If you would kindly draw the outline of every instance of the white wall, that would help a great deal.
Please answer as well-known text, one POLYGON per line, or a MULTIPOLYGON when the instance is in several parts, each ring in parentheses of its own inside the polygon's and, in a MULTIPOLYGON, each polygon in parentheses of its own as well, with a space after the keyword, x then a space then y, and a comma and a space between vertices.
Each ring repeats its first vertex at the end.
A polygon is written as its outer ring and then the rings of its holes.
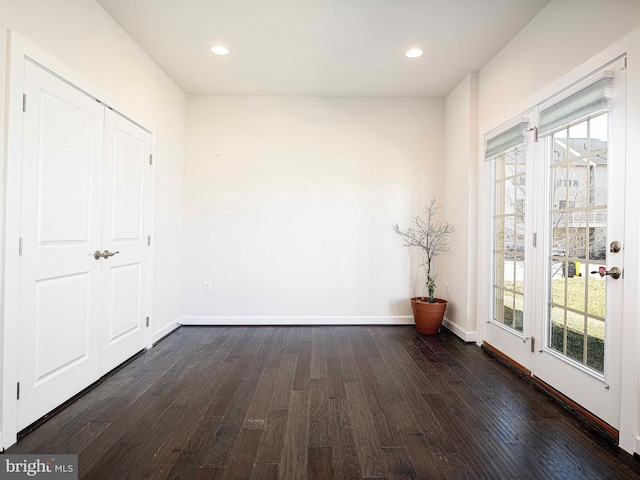
POLYGON ((434 194, 442 200, 444 164, 444 103, 443 99, 387 98, 231 97, 190 96, 188 100, 185 193, 182 302, 184 322, 239 323, 380 321, 389 322, 412 321, 408 297, 413 294, 414 275, 411 254, 391 228, 395 221, 405 225, 434 194), (213 293, 203 293, 203 280, 213 281, 213 293))
MULTIPOLYGON (((634 152, 640 151, 640 137, 636 133, 640 127, 640 20, 640 3, 636 0, 553 0, 535 19, 479 72, 479 132, 478 151, 482 150, 481 139, 486 132, 523 112, 578 78, 587 74, 626 51, 628 55, 627 82, 627 172, 625 244, 631 247, 626 249, 625 256, 623 343, 620 347, 623 354, 620 432, 620 446, 629 452, 639 451, 640 443, 637 439, 639 411, 638 404, 638 324, 640 317, 638 304, 640 260, 638 253, 640 214, 640 197, 637 192, 637 180, 640 176, 640 168, 634 158, 634 152)), ((480 307, 489 295, 488 290, 480 288, 478 300, 480 307)), ((482 273, 478 276, 478 286, 486 284, 487 280, 482 273)), ((491 201, 485 194, 477 199, 481 203, 491 201)), ((482 162, 480 158, 477 165, 482 169, 482 162)))
MULTIPOLYGON (((51 56, 95 88, 95 93, 113 107, 148 127, 156 133, 157 154, 154 282, 155 286, 153 330, 155 338, 175 325, 180 313, 180 265, 184 144, 186 97, 177 87, 95 2, 86 0, 0 0, 0 137, 0 176, 6 167, 7 69, 8 29, 14 31, 26 40, 51 56)), ((3 187, 1 211, 5 209, 5 180, 3 176, 0 183, 3 187)), ((12 440, 5 436, 2 441, 3 445, 12 440)), ((0 237, 4 239, 4 230, 0 237)))
POLYGON ((640 1, 634 0, 553 0, 500 52, 480 71, 479 126, 485 126, 513 111, 505 120, 520 113, 530 106, 526 102, 544 87, 557 80, 632 31, 640 25, 640 1))
POLYGON ((455 231, 451 240, 450 253, 443 256, 443 272, 441 283, 448 281, 450 286, 450 293, 446 296, 448 303, 445 325, 464 340, 470 342, 476 340, 476 302, 477 248, 476 226, 477 214, 477 121, 478 73, 471 73, 446 97, 446 171, 444 204, 446 218, 454 225, 455 231))

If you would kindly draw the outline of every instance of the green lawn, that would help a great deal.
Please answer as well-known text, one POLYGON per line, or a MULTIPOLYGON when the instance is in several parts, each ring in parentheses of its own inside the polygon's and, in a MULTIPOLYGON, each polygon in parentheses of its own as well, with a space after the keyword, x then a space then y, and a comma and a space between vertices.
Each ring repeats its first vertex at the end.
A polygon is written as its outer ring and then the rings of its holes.
MULTIPOLYGON (((567 292, 566 307, 583 312, 585 311, 585 291, 586 277, 552 279, 552 298, 555 304, 565 305, 565 281, 566 279, 567 292)), ((589 294, 587 310, 588 315, 604 318, 606 306, 605 302, 606 280, 598 278, 589 278, 589 294)), ((589 334, 604 340, 604 322, 593 319, 589 323, 589 334)), ((581 332, 584 328, 584 318, 580 318, 576 315, 568 315, 567 324, 570 329, 581 332)), ((523 297, 517 295, 515 302, 515 312, 523 312, 523 297)), ((516 282, 515 288, 522 293, 524 287, 522 282, 516 282)), ((513 282, 505 282, 505 288, 513 288, 513 282)), ((505 291, 505 299, 509 305, 511 296, 505 291)), ((510 321, 512 317, 510 313, 506 318, 510 321)), ((519 313, 516 313, 516 322, 518 322, 519 313)))
MULTIPOLYGON (((588 278, 588 302, 585 302, 587 277, 574 277, 552 279, 551 293, 554 304, 567 307, 582 313, 576 313, 567 311, 566 354, 570 357, 582 362, 598 371, 603 371, 603 363, 605 328, 605 321, 591 316, 604 318, 606 309, 605 297, 606 293, 606 280, 598 278, 588 278), (587 322, 586 329, 586 336, 587 350, 585 359, 584 351, 585 321, 587 322), (585 318, 585 310, 590 316, 585 318), (565 288, 567 293, 565 302, 565 288)), ((522 331, 523 296, 516 294, 515 303, 515 322, 512 308, 513 297, 509 292, 505 292, 504 322, 517 330, 522 331)), ((565 312, 563 308, 553 307, 552 311, 551 344, 556 350, 563 351, 565 312)), ((517 282, 515 287, 518 291, 523 292, 523 282, 517 282)), ((513 288, 513 282, 504 285, 508 288, 513 288)))
MULTIPOLYGON (((567 287, 567 299, 566 303, 567 307, 583 312, 585 311, 585 291, 586 277, 574 277, 572 278, 561 278, 552 280, 552 297, 555 304, 564 305, 565 279, 567 287)), ((605 301, 606 289, 606 280, 598 278, 589 278, 589 286, 587 312, 589 315, 604 318, 606 307, 605 301)), ((600 321, 595 319, 589 319, 589 336, 594 336, 604 340, 604 321, 600 321)), ((576 315, 568 315, 567 322, 568 328, 581 333, 584 329, 584 317, 576 315)))

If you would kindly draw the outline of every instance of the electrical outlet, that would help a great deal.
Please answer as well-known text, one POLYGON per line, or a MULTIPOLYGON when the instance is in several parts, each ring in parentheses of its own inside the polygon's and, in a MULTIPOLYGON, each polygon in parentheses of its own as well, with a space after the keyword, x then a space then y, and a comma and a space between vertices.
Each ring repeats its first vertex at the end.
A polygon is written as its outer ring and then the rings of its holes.
POLYGON ((212 291, 212 282, 210 281, 204 281, 203 284, 203 291, 207 293, 211 293, 212 291))
POLYGON ((450 292, 450 286, 449 282, 446 282, 445 284, 445 288, 446 294, 449 294, 450 292))

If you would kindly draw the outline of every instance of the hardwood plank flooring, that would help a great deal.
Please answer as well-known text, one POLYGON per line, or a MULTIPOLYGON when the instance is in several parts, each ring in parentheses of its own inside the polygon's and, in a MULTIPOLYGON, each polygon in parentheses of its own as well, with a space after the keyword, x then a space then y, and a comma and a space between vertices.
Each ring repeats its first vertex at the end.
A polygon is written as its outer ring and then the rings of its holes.
POLYGON ((640 479, 640 462, 585 426, 503 364, 474 345, 466 345, 446 330, 435 336, 418 335, 413 326, 337 327, 183 327, 13 445, 6 453, 78 453, 81 479, 246 479, 263 480, 338 479, 640 479))

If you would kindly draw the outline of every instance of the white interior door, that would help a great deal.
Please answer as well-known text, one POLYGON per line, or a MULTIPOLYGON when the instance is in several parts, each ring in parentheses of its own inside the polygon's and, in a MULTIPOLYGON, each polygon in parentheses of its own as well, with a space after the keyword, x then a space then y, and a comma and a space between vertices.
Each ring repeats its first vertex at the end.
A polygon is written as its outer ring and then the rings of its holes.
POLYGON ((27 99, 23 120, 23 146, 20 227, 22 250, 20 261, 19 336, 18 372, 19 390, 17 428, 22 429, 63 403, 146 346, 146 327, 148 252, 147 241, 150 213, 150 168, 151 134, 31 61, 25 61, 24 91, 27 99))
POLYGON ((19 337, 18 377, 20 389, 18 405, 18 429, 23 428, 83 389, 99 377, 100 263, 91 255, 101 244, 103 127, 103 106, 84 94, 30 62, 25 61, 25 91, 28 103, 23 122, 23 162, 21 208, 22 255, 20 260, 19 337))
POLYGON ((102 259, 102 297, 101 372, 106 373, 144 348, 146 340, 145 309, 148 295, 147 288, 148 252, 147 240, 149 220, 151 134, 111 110, 105 110, 105 135, 104 166, 102 250, 117 254, 102 259))

